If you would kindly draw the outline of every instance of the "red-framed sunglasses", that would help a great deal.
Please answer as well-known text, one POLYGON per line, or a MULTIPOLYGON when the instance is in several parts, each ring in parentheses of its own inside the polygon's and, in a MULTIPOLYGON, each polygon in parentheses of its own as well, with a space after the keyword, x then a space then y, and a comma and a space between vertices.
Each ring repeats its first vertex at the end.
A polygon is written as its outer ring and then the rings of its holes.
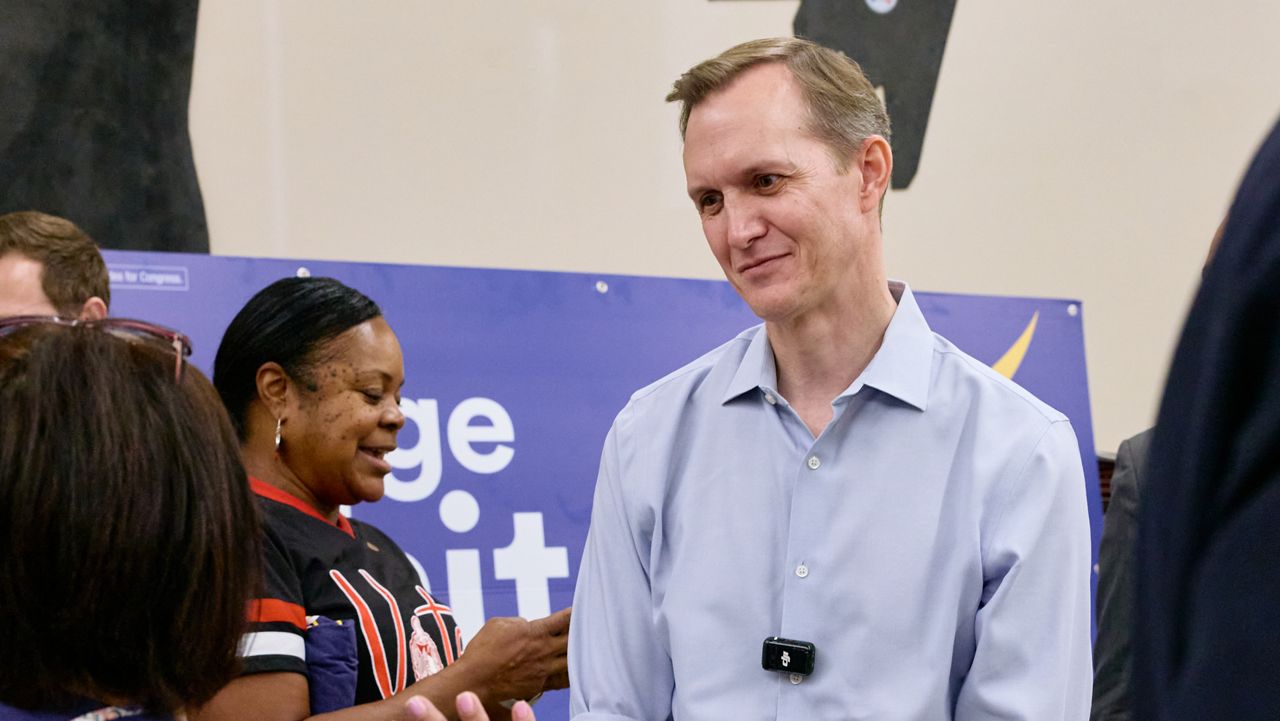
POLYGON ((113 317, 97 320, 84 320, 59 316, 25 315, 0 318, 0 338, 5 336, 19 329, 42 324, 49 324, 74 327, 79 326, 99 329, 132 342, 144 342, 161 344, 173 349, 175 356, 174 381, 180 381, 184 359, 192 354, 192 345, 189 337, 181 332, 159 325, 139 320, 113 317))

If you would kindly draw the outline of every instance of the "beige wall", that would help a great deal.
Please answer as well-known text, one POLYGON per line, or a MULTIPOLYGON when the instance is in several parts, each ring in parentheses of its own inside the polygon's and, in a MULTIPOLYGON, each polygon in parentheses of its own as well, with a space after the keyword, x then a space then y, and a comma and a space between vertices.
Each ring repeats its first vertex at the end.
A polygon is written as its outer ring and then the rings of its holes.
MULTIPOLYGON (((202 3, 192 104, 192 131, 214 253, 718 278, 684 190, 674 109, 661 101, 673 78, 689 65, 745 38, 789 33, 796 1, 666 0, 477 0, 461 3, 436 0, 207 0, 202 3)), ((884 213, 890 272, 924 290, 1082 298, 1097 447, 1105 451, 1152 422, 1167 361, 1209 240, 1251 153, 1280 110, 1275 68, 1280 67, 1280 3, 1264 0, 1212 3, 1127 2, 1025 3, 958 1, 919 173, 909 191, 892 193, 884 213)))

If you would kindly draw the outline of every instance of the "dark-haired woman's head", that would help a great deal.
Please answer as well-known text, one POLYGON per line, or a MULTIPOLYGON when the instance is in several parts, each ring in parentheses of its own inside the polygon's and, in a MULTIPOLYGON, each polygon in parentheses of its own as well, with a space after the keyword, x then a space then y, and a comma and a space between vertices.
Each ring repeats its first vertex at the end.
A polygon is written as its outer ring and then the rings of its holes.
POLYGON ((236 649, 256 576, 259 554, 257 518, 230 423, 210 383, 191 366, 175 379, 175 349, 121 338, 97 328, 38 324, 0 334, 0 555, 0 618, 5 618, 4 643, 0 645, 0 701, 25 708, 56 707, 78 697, 137 703, 162 712, 195 705, 209 698, 236 673, 236 649))
POLYGON ((289 490, 325 514, 335 515, 339 505, 380 499, 384 478, 390 469, 385 455, 396 448, 396 436, 405 421, 398 404, 405 371, 399 343, 375 303, 359 292, 329 278, 289 278, 275 282, 252 297, 227 328, 215 359, 214 382, 230 413, 240 439, 246 465, 254 476, 289 490))

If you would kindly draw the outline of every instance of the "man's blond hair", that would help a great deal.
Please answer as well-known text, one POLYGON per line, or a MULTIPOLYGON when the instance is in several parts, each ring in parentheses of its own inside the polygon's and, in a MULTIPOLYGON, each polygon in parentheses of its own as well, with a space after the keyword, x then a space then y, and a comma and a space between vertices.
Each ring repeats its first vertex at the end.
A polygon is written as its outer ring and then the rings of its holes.
POLYGON ((890 121, 883 104, 858 64, 842 53, 801 38, 782 37, 749 41, 730 48, 718 56, 699 63, 678 78, 665 100, 682 103, 679 125, 682 139, 685 135, 691 111, 708 96, 725 87, 746 70, 765 63, 781 63, 790 70, 808 104, 809 132, 828 146, 839 169, 843 172, 867 138, 874 134, 890 140, 890 121))

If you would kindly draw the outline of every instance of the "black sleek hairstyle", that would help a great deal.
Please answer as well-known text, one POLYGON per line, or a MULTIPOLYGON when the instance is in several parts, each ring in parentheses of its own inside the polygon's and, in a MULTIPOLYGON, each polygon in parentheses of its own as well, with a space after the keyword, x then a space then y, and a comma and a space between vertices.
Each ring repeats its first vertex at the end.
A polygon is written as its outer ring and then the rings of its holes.
POLYGON ((210 382, 191 365, 175 381, 173 348, 120 338, 98 328, 46 324, 21 328, 0 336, 0 595, 3 641, 0 645, 0 701, 23 708, 54 710, 86 697, 101 701, 118 698, 159 713, 194 707, 208 700, 237 673, 236 647, 245 626, 245 610, 259 576, 259 521, 230 422, 210 382))
POLYGON ((257 394, 256 375, 262 364, 276 362, 292 377, 307 383, 314 367, 324 359, 322 351, 326 343, 351 328, 382 315, 378 305, 361 293, 332 278, 295 278, 280 279, 254 295, 239 312, 228 327, 217 350, 214 366, 214 384, 227 409, 236 432, 242 442, 246 439, 248 407, 257 394))

